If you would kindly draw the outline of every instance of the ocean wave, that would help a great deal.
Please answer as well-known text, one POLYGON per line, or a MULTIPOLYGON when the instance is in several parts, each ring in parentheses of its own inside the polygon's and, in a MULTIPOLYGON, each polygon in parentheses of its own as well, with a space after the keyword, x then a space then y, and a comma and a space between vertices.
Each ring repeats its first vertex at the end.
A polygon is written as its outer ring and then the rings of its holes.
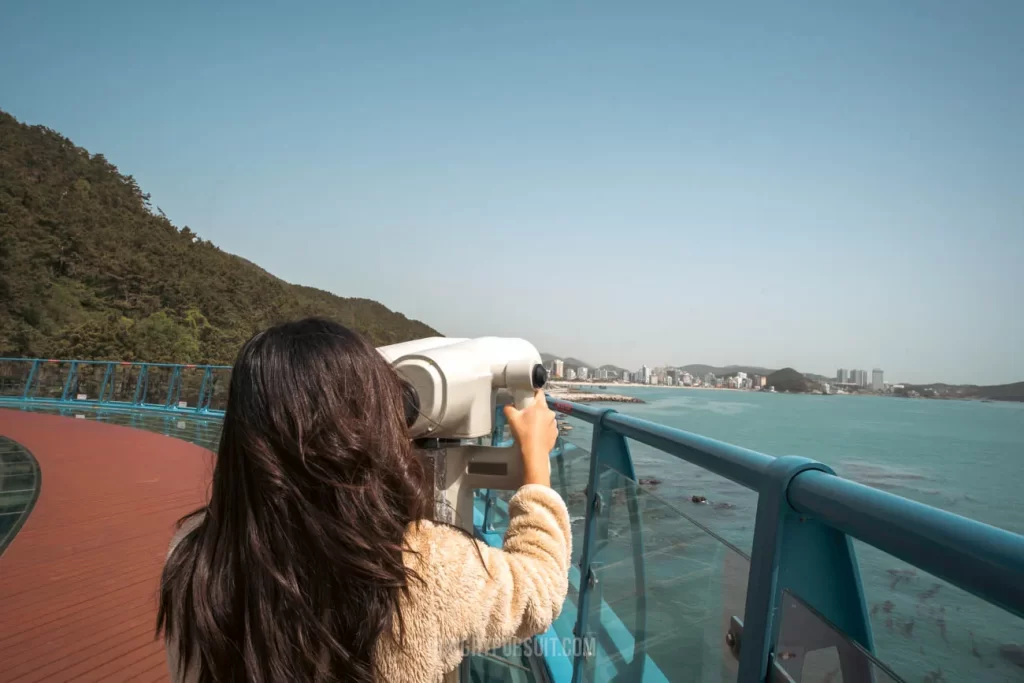
POLYGON ((862 478, 908 481, 935 481, 932 476, 920 470, 912 470, 863 460, 845 459, 838 464, 846 477, 856 480, 862 478))
POLYGON ((926 471, 861 460, 848 459, 839 462, 836 470, 842 476, 867 486, 888 491, 898 491, 919 496, 931 496, 942 495, 944 491, 935 485, 941 482, 932 474, 926 471))

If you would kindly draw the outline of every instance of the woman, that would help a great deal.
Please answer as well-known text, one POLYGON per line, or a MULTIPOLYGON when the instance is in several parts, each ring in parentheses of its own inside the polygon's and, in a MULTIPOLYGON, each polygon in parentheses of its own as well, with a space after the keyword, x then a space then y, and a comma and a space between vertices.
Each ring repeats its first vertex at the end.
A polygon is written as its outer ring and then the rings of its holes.
POLYGON ((326 320, 310 319, 274 327, 253 337, 242 349, 234 366, 209 504, 185 518, 173 542, 162 577, 157 630, 166 637, 172 682, 385 681, 392 683, 437 681, 460 664, 464 651, 485 651, 520 641, 545 630, 558 615, 566 595, 571 543, 569 518, 564 501, 551 489, 548 455, 558 436, 555 421, 540 392, 534 404, 521 412, 509 407, 505 412, 524 461, 525 483, 509 502, 510 519, 503 550, 489 548, 461 530, 425 520, 432 499, 407 431, 401 380, 384 358, 358 334, 326 320))

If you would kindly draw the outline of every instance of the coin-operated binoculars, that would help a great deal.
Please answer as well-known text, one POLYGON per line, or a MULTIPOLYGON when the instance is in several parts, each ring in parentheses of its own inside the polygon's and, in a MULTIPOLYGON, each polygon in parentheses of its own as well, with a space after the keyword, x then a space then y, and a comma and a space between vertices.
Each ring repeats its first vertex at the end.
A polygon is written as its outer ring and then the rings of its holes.
POLYGON ((523 483, 522 457, 519 449, 478 444, 478 439, 493 435, 497 407, 510 403, 523 410, 533 402, 536 390, 546 385, 547 374, 536 348, 525 340, 509 338, 454 339, 435 337, 382 347, 378 349, 405 381, 407 424, 434 482, 435 519, 459 525, 471 533, 473 520, 473 489, 518 489, 523 483))

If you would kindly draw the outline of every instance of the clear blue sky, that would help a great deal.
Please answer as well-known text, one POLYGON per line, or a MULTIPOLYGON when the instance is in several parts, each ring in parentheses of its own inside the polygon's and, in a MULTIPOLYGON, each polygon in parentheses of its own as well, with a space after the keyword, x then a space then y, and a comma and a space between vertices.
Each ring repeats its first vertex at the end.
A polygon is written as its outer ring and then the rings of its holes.
POLYGON ((102 3, 23 1, 5 5, 0 50, 0 106, 24 121, 51 126, 132 174, 173 221, 293 282, 380 301, 451 335, 521 335, 547 351, 636 368, 641 364, 746 363, 832 374, 837 367, 885 368, 887 380, 999 383, 1024 377, 1024 2, 910 1, 701 3, 547 2, 102 3))

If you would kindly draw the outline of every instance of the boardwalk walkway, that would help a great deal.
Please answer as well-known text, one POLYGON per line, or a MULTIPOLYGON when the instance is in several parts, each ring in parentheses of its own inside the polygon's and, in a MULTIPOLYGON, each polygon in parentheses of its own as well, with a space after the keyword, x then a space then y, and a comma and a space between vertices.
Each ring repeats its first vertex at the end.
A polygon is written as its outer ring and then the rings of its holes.
POLYGON ((159 434, 81 419, 0 409, 0 433, 27 448, 38 462, 42 476, 41 492, 29 517, 0 558, 0 683, 47 681, 167 681, 167 665, 162 644, 154 640, 157 589, 161 568, 175 520, 203 501, 213 462, 209 450, 159 434))

